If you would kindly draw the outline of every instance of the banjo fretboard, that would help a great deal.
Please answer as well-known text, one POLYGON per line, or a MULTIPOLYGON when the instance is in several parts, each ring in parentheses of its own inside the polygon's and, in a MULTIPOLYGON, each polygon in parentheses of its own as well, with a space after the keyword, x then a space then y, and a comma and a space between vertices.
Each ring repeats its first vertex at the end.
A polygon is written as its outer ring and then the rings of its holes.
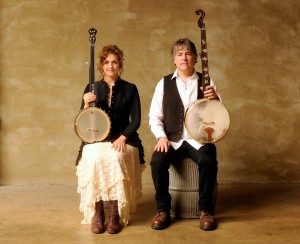
POLYGON ((201 51, 200 55, 202 66, 202 86, 204 90, 210 83, 209 71, 208 64, 208 56, 207 49, 206 32, 204 20, 205 14, 206 13, 202 10, 200 9, 196 11, 196 14, 201 16, 200 17, 198 23, 199 28, 200 26, 201 32, 201 51))

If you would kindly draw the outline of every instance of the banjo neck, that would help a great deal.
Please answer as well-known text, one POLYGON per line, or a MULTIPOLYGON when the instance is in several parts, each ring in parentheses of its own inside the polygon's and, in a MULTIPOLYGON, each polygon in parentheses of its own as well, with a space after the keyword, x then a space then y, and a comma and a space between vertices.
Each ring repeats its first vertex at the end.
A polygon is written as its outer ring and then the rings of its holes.
MULTIPOLYGON (((95 83, 94 66, 94 47, 96 39, 96 36, 97 30, 93 28, 92 27, 89 31, 90 51, 90 58, 89 75, 89 91, 95 94, 95 83)), ((95 101, 94 101, 90 103, 90 107, 95 107, 95 101)))
POLYGON ((201 51, 200 55, 202 67, 202 82, 203 92, 210 83, 210 80, 208 64, 207 42, 206 37, 206 30, 204 21, 205 13, 203 10, 199 9, 196 12, 197 15, 200 15, 200 17, 198 21, 198 25, 201 31, 201 51))

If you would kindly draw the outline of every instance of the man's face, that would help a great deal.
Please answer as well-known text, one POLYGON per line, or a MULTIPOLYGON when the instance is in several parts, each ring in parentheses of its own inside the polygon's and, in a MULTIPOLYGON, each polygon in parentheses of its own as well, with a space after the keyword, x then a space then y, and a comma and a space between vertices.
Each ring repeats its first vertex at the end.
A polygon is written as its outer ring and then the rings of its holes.
POLYGON ((188 71, 192 71, 194 70, 194 66, 196 62, 196 59, 192 52, 187 49, 186 47, 182 47, 181 49, 178 49, 174 57, 174 63, 179 71, 184 71, 182 72, 188 71))

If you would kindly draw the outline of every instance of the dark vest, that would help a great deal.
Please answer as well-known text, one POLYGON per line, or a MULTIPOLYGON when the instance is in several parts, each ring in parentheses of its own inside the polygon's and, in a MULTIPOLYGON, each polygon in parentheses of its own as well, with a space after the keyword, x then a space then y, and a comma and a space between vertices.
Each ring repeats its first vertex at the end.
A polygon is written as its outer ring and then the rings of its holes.
MULTIPOLYGON (((172 78, 173 74, 164 77, 164 88, 163 105, 164 127, 165 132, 169 140, 174 142, 178 142, 181 138, 183 132, 184 120, 185 113, 183 104, 178 91, 176 83, 176 77, 172 78)), ((201 89, 200 90, 202 77, 201 73, 196 72, 199 78, 198 81, 198 92, 197 99, 203 98, 203 95, 201 89)))

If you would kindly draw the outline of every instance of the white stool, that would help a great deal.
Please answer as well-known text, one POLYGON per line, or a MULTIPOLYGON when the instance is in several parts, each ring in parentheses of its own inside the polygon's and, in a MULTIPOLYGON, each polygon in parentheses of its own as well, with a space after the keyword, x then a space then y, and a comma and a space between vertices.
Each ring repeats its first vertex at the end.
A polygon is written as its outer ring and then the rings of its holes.
MULTIPOLYGON (((198 218, 199 216, 198 199, 199 201, 199 177, 198 166, 192 159, 188 158, 183 159, 179 160, 172 164, 169 170, 170 175, 169 190, 172 198, 171 205, 171 217, 180 218, 198 218)), ((217 181, 216 183, 214 195, 214 203, 215 205, 217 194, 217 181)))

